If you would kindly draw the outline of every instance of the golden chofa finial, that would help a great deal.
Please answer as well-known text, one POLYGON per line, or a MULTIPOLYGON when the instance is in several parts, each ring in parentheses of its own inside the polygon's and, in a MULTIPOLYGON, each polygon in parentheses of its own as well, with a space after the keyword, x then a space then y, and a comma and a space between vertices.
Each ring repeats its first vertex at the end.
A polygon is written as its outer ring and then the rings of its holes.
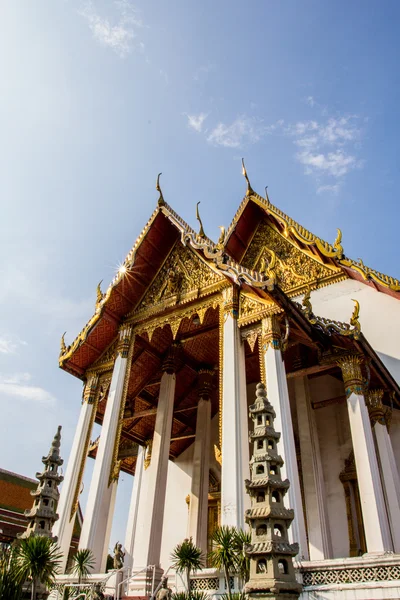
POLYGON ((270 204, 270 202, 268 194, 268 186, 265 186, 265 194, 267 203, 270 204))
POLYGON ((358 301, 354 299, 351 300, 355 303, 354 309, 350 320, 350 324, 354 329, 355 337, 359 335, 361 332, 361 325, 359 321, 360 306, 358 301))
POLYGON ((339 229, 337 229, 337 236, 336 238, 333 246, 336 251, 336 258, 340 260, 341 259, 343 258, 343 248, 341 244, 342 238, 342 231, 339 229))
POLYGON ((96 308, 98 307, 104 296, 101 290, 101 284, 103 280, 102 280, 98 283, 96 293, 96 308))
POLYGON ((246 195, 248 196, 252 194, 253 192, 247 173, 246 168, 244 162, 244 158, 242 158, 242 173, 245 178, 247 182, 247 188, 246 195))
POLYGON ((302 302, 303 309, 305 314, 308 318, 312 315, 312 307, 310 299, 311 295, 311 291, 309 286, 304 295, 302 302))
POLYGON ((220 250, 224 248, 225 239, 226 235, 226 231, 224 226, 219 226, 220 231, 221 231, 217 244, 217 249, 219 249, 220 250))
POLYGON ((196 217, 200 224, 199 236, 203 238, 205 237, 205 233, 203 227, 202 221, 199 212, 199 208, 200 200, 196 205, 196 217))
POLYGON ((67 350, 67 348, 65 342, 65 337, 66 333, 65 331, 61 338, 60 347, 60 356, 62 356, 67 350))
POLYGON ((160 185, 160 177, 162 174, 163 173, 159 173, 157 177, 156 188, 156 189, 159 193, 158 206, 164 206, 165 204, 162 191, 160 185))

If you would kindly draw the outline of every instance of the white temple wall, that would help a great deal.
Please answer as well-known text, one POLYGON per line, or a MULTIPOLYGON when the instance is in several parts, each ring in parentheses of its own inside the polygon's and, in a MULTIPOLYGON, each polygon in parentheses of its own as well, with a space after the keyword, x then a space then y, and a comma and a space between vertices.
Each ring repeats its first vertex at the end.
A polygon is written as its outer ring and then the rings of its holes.
POLYGON ((400 346, 398 342, 400 335, 400 302, 394 298, 363 283, 351 279, 347 279, 312 292, 311 297, 313 312, 317 315, 344 322, 349 322, 354 306, 352 299, 358 300, 360 304, 360 316, 361 330, 365 336, 400 385, 400 346))
MULTIPOLYGON (((163 528, 161 548, 161 566, 165 571, 171 564, 171 560, 170 556, 173 548, 187 537, 188 521, 188 506, 186 500, 187 495, 191 493, 191 487, 192 467, 194 444, 192 444, 174 461, 169 460, 167 483, 163 528)), ((211 421, 210 452, 210 469, 220 477, 220 466, 215 458, 214 445, 218 443, 219 421, 219 416, 217 413, 211 421)))
POLYGON ((191 490, 191 483, 193 452, 193 444, 188 448, 174 461, 169 460, 168 467, 168 472, 163 527, 161 549, 161 567, 165 570, 171 565, 170 555, 174 547, 181 542, 187 537, 188 507, 186 499, 191 490))
MULTIPOLYGON (((324 477, 327 506, 328 521, 331 535, 333 558, 337 558, 349 556, 349 541, 346 506, 343 486, 339 478, 339 474, 345 468, 345 461, 348 457, 352 448, 351 435, 347 411, 347 406, 345 402, 339 404, 335 404, 321 408, 315 409, 315 413, 324 477)), ((313 401, 327 400, 344 394, 343 383, 330 375, 325 375, 309 379, 310 394, 313 401)))

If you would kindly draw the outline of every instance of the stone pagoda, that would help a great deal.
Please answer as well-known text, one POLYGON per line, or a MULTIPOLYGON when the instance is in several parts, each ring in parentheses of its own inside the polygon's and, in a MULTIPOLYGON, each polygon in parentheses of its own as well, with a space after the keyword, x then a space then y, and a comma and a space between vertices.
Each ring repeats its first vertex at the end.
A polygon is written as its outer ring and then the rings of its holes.
POLYGON ((58 430, 54 438, 49 452, 47 456, 41 459, 46 468, 40 473, 36 473, 36 477, 39 481, 37 489, 30 494, 35 497, 33 507, 29 510, 25 510, 25 516, 30 519, 27 529, 18 537, 26 538, 32 535, 40 535, 50 537, 53 541, 57 541, 57 538, 52 536, 52 530, 54 523, 58 518, 56 511, 59 498, 58 486, 64 478, 58 472, 58 468, 64 463, 59 454, 61 435, 61 426, 58 426, 58 430))
POLYGON ((251 498, 251 508, 246 511, 246 521, 251 527, 251 544, 247 545, 246 552, 250 559, 250 578, 245 587, 245 592, 252 598, 297 599, 302 588, 296 581, 292 559, 298 552, 299 548, 297 543, 290 544, 288 540, 288 529, 294 517, 294 510, 285 508, 283 500, 290 486, 288 479, 282 481, 280 472, 283 461, 277 450, 277 445, 281 435, 274 430, 275 411, 267 399, 265 385, 259 382, 256 389, 256 401, 250 408, 250 416, 255 427, 250 435, 250 441, 253 445, 253 455, 250 462, 251 479, 245 482, 247 491, 251 498))

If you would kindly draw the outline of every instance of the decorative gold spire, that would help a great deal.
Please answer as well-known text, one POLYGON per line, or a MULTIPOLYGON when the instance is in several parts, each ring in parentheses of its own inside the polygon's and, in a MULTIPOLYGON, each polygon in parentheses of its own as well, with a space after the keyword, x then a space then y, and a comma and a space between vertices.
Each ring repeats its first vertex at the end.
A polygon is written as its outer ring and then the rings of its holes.
POLYGON ((336 251, 336 258, 340 260, 341 259, 343 258, 343 246, 341 245, 342 237, 342 232, 338 227, 337 232, 337 236, 336 238, 333 246, 336 251))
POLYGON ((226 235, 226 231, 224 226, 219 226, 219 228, 221 231, 217 244, 217 249, 223 249, 226 235))
POLYGON ((353 312, 350 321, 350 326, 351 324, 358 335, 361 331, 361 326, 359 320, 360 307, 358 301, 354 299, 351 300, 355 303, 355 304, 353 312))
POLYGON ((247 188, 246 195, 248 196, 254 193, 249 180, 245 166, 243 157, 242 159, 242 173, 246 180, 247 184, 247 188))
POLYGON ((61 356, 66 352, 67 348, 65 342, 65 337, 66 333, 65 331, 61 338, 60 349, 60 356, 61 356))
POLYGON ((303 305, 305 315, 309 318, 312 314, 312 307, 310 299, 311 293, 310 287, 307 287, 307 289, 304 295, 302 302, 302 307, 303 305))
POLYGON ((165 203, 162 191, 160 185, 160 177, 162 174, 163 173, 159 173, 157 177, 156 188, 156 189, 159 193, 158 206, 164 206, 165 204, 165 203))
POLYGON ((102 280, 98 283, 96 293, 97 293, 96 302, 96 308, 98 307, 103 298, 103 294, 101 290, 101 284, 103 280, 102 280))
POLYGON ((270 202, 268 194, 268 186, 265 186, 265 194, 267 203, 270 204, 270 202))
POLYGON ((199 236, 203 238, 205 237, 205 233, 203 227, 202 221, 199 212, 199 208, 200 200, 196 205, 196 217, 200 224, 199 236))

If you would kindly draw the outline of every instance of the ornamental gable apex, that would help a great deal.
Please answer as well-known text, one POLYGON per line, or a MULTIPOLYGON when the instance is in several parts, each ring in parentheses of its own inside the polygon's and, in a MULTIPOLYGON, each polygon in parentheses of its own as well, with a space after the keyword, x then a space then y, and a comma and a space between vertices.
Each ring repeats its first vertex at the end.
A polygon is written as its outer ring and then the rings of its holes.
MULTIPOLYGON (((345 255, 342 243, 342 232, 338 229, 335 241, 331 244, 316 236, 271 203, 267 195, 264 199, 249 187, 247 193, 240 205, 227 231, 225 242, 225 249, 234 260, 244 266, 243 260, 248 251, 251 242, 260 225, 260 221, 267 222, 283 240, 283 246, 286 241, 303 254, 324 266, 325 270, 336 272, 339 276, 330 277, 326 275, 320 280, 311 279, 308 284, 312 288, 320 287, 349 277, 370 286, 379 291, 400 299, 400 281, 365 265, 361 259, 354 260, 345 255)), ((287 287, 282 286, 291 297, 300 292, 297 285, 292 288, 286 281, 287 287)))
POLYGON ((163 311, 176 305, 186 303, 201 297, 209 295, 222 288, 227 280, 225 276, 220 273, 203 259, 188 245, 184 245, 178 240, 149 285, 145 293, 135 309, 127 316, 141 319, 163 311))
POLYGON ((270 219, 266 216, 258 225, 252 238, 241 260, 241 265, 248 269, 257 271, 270 278, 289 296, 296 296, 303 293, 309 288, 314 289, 346 278, 347 276, 342 269, 334 264, 326 263, 307 248, 301 248, 299 244, 283 235, 270 219))

